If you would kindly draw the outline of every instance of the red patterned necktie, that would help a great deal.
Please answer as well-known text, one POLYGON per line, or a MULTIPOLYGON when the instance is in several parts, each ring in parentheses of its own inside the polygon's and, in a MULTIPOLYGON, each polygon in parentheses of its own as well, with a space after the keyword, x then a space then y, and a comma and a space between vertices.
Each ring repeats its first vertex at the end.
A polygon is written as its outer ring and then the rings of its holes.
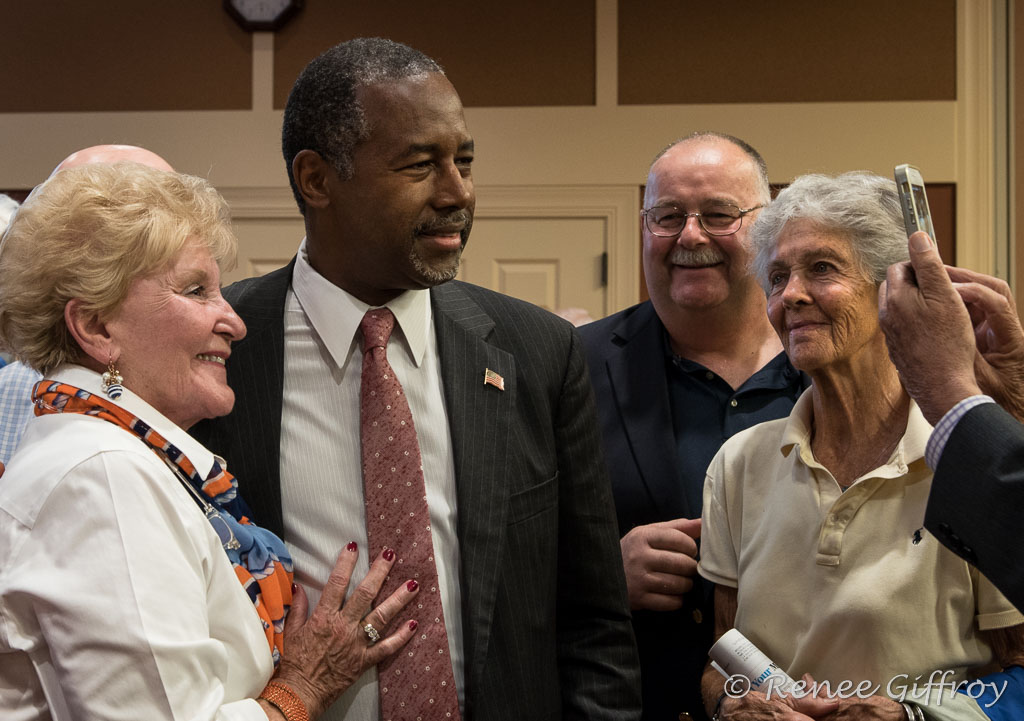
POLYGON ((394 629, 416 617, 418 624, 414 638, 395 655, 378 665, 382 721, 425 721, 461 719, 438 583, 420 451, 411 411, 403 389, 387 359, 385 350, 396 319, 388 308, 367 311, 360 325, 363 337, 363 357, 360 404, 362 460, 368 536, 371 559, 385 547, 395 549, 396 562, 378 597, 383 600, 408 578, 415 579, 421 588, 418 595, 391 624, 394 629))

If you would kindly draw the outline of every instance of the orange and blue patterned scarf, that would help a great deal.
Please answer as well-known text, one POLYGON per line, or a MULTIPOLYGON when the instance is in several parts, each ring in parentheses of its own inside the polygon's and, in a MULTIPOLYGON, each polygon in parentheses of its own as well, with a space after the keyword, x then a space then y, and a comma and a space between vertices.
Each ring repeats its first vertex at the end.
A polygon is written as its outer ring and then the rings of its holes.
POLYGON ((134 415, 101 397, 71 385, 44 379, 34 386, 35 414, 76 413, 98 417, 133 433, 170 465, 180 471, 179 477, 203 496, 195 499, 205 507, 207 517, 220 538, 237 577, 258 611, 276 667, 283 649, 283 632, 285 618, 291 605, 293 573, 292 559, 283 542, 274 534, 253 524, 244 514, 244 504, 237 494, 237 480, 215 460, 210 474, 204 480, 184 453, 134 415))

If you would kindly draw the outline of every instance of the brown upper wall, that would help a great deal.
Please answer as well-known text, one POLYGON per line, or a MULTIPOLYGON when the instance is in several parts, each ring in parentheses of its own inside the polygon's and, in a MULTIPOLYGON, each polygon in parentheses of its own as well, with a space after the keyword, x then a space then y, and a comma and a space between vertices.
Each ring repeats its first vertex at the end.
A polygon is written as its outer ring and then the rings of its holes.
POLYGON ((343 3, 308 0, 299 15, 275 38, 274 107, 283 108, 296 77, 310 60, 339 42, 356 37, 387 37, 410 45, 439 61, 467 106, 570 106, 595 104, 595 0, 522 0, 502 3, 473 0, 447 0, 441 4, 412 0, 391 0, 379 3, 343 3))
POLYGON ((4 30, 0 50, 0 112, 154 111, 247 109, 252 106, 252 39, 226 14, 218 0, 175 0, 171 2, 141 2, 137 0, 78 0, 63 2, 42 1, 5 3, 0 21, 4 30))
POLYGON ((956 0, 814 0, 703 2, 672 0, 619 0, 619 104, 648 104, 956 100, 956 0))
MULTIPOLYGON (((925 100, 956 99, 956 0, 815 0, 700 2, 677 0, 618 0, 620 104, 925 100)), ((0 49, 0 112, 152 111, 249 109, 251 105, 252 39, 225 13, 219 0, 176 0, 172 3, 119 0, 39 1, 6 4, 1 21, 5 30, 0 49)), ((381 35, 413 45, 442 62, 467 107, 584 106, 595 103, 596 3, 592 0, 523 0, 513 3, 448 0, 442 6, 410 0, 362 3, 307 0, 303 11, 275 37, 274 104, 282 109, 295 77, 310 59, 333 44, 355 36, 381 35)))

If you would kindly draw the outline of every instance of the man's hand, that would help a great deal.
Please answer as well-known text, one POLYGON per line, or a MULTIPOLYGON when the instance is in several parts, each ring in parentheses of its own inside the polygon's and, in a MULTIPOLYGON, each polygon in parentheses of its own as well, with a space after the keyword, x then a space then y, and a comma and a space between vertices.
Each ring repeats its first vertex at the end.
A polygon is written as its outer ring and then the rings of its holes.
POLYGON ((678 519, 635 527, 620 540, 630 606, 632 610, 670 611, 682 607, 682 596, 693 587, 693 578, 697 572, 697 545, 695 539, 700 538, 700 518, 694 519, 678 519))
POLYGON ((947 268, 949 276, 954 282, 954 286, 966 305, 971 317, 977 350, 974 365, 976 381, 982 392, 993 397, 997 403, 1024 423, 1024 335, 1010 288, 1004 281, 966 269, 947 268))
POLYGON ((892 265, 879 291, 879 319, 886 338, 890 356, 900 373, 906 390, 917 402, 927 420, 934 425, 958 401, 980 392, 975 376, 975 334, 968 310, 954 286, 930 238, 924 232, 917 232, 910 237, 910 261, 892 265))

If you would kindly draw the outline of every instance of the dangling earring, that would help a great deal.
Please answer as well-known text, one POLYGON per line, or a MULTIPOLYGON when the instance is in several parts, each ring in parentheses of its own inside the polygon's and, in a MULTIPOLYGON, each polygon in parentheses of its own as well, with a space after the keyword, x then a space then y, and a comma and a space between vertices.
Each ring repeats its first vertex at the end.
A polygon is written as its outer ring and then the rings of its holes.
POLYGON ((108 397, 115 400, 121 396, 123 392, 123 377, 115 367, 113 360, 111 358, 108 362, 108 370, 102 376, 101 388, 108 397))

